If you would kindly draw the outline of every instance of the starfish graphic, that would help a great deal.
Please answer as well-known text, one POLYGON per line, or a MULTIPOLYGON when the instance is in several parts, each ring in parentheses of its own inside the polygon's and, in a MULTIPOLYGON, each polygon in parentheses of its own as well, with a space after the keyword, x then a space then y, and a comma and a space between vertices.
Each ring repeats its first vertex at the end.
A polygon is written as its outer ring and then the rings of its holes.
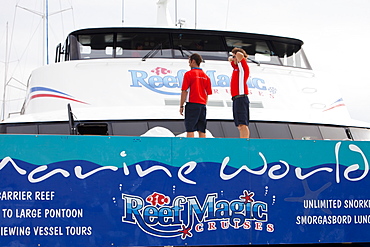
POLYGON ((181 238, 184 239, 185 239, 188 234, 190 238, 191 236, 192 238, 192 233, 190 232, 191 228, 192 227, 186 228, 186 226, 184 225, 182 225, 182 230, 177 231, 182 233, 182 234, 181 238))
MULTIPOLYGON (((309 187, 306 179, 302 181, 302 182, 305 194, 301 197, 292 197, 283 199, 286 201, 293 202, 302 202, 302 204, 304 200, 317 200, 320 193, 327 189, 327 188, 331 186, 332 183, 330 182, 327 183, 322 186, 322 187, 315 191, 312 191, 309 187)), ((332 213, 330 209, 324 208, 321 210, 328 214, 330 214, 332 213)), ((304 215, 308 215, 310 210, 309 208, 308 208, 304 210, 304 215)))
POLYGON ((244 199, 245 200, 244 202, 246 203, 255 201, 254 200, 252 197, 254 196, 254 192, 248 193, 248 191, 244 190, 244 195, 239 196, 240 199, 244 199))

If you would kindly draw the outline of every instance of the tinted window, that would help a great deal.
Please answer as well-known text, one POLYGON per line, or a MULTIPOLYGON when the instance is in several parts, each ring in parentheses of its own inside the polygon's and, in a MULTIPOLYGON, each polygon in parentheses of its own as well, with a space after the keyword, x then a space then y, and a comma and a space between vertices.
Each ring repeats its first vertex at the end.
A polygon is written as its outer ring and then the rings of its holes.
POLYGON ((220 122, 218 121, 207 121, 207 128, 211 133, 213 137, 224 137, 224 134, 223 129, 220 122))
POLYGON ((139 121, 125 121, 123 122, 112 122, 113 135, 120 135, 135 136, 139 136, 143 134, 147 131, 148 131, 148 125, 146 121, 141 122, 139 121))
POLYGON ((222 41, 221 36, 211 35, 205 35, 182 33, 177 34, 173 34, 174 54, 176 58, 188 58, 191 54, 196 53, 200 54, 204 60, 208 59, 212 59, 227 60, 228 54, 226 50, 222 41))
POLYGON ((156 127, 163 127, 169 129, 174 135, 178 135, 185 132, 185 128, 184 123, 183 121, 149 121, 148 123, 149 129, 156 127))
POLYGON ((340 127, 323 126, 319 126, 319 128, 322 134, 323 138, 323 139, 334 140, 343 140, 348 139, 345 129, 346 128, 340 127))
POLYGON ((353 140, 358 141, 370 141, 370 129, 360 128, 350 128, 351 133, 353 138, 353 140))
POLYGON ((170 49, 169 34, 157 33, 142 33, 130 32, 128 33, 118 33, 117 38, 116 57, 148 57, 146 58, 155 57, 172 57, 172 53, 170 49))
POLYGON ((293 124, 289 124, 290 129, 293 136, 293 139, 298 140, 307 139, 316 140, 320 140, 324 139, 322 137, 319 129, 318 126, 311 125, 293 124))
POLYGON ((260 40, 251 39, 239 37, 226 37, 226 41, 228 48, 229 52, 230 51, 235 47, 241 48, 244 49, 249 56, 249 58, 257 61, 261 63, 281 65, 281 61, 276 57, 266 41, 260 40))
POLYGON ((273 52, 273 56, 274 56, 278 57, 283 65, 286 66, 302 68, 310 68, 310 66, 300 46, 297 45, 284 43, 280 42, 272 41, 273 52))
POLYGON ((113 46, 114 36, 111 32, 111 34, 90 34, 78 35, 78 46, 80 57, 81 59, 102 58, 109 58, 113 57, 113 46))
POLYGON ((231 138, 235 138, 239 137, 239 132, 237 128, 234 123, 235 122, 228 122, 224 121, 226 122, 221 122, 221 125, 223 129, 224 135, 226 137, 231 138))
POLYGON ((37 134, 38 132, 38 126, 36 125, 16 125, 12 126, 7 126, 6 131, 7 134, 37 134))
POLYGON ((266 138, 271 139, 292 139, 292 136, 288 126, 288 124, 278 123, 256 123, 256 125, 260 138, 262 139, 266 138))
POLYGON ((64 124, 60 123, 62 124, 43 124, 39 125, 39 134, 68 134, 70 133, 70 129, 69 124, 64 124))
POLYGON ((311 69, 310 65, 301 47, 302 43, 301 41, 294 39, 254 34, 227 32, 216 31, 216 32, 209 31, 203 32, 197 30, 165 29, 160 29, 123 28, 121 29, 99 29, 97 34, 91 34, 92 29, 82 30, 70 35, 68 41, 68 46, 65 50, 66 58, 71 60, 84 59, 133 57, 138 58, 182 58, 187 59, 192 53, 198 53, 202 56, 204 60, 216 60, 227 61, 228 53, 235 47, 243 48, 249 55, 249 60, 258 63, 292 67, 300 68, 311 69), (103 30, 108 33, 98 33, 103 30))
POLYGON ((250 138, 254 138, 256 139, 260 138, 259 134, 258 133, 257 126, 256 128, 256 123, 251 123, 249 124, 250 138))

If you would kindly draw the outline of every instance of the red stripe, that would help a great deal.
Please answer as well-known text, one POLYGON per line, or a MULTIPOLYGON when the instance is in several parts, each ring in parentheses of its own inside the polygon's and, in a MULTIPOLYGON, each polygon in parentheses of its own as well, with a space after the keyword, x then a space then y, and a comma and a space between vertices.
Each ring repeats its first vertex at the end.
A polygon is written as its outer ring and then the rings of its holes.
POLYGON ((345 106, 345 104, 341 104, 334 106, 323 111, 327 111, 335 108, 341 106, 345 106))
POLYGON ((36 94, 38 95, 34 95, 30 97, 30 100, 35 98, 44 97, 51 97, 65 99, 81 103, 86 104, 87 104, 87 103, 80 101, 70 98, 64 96, 49 94, 36 94))

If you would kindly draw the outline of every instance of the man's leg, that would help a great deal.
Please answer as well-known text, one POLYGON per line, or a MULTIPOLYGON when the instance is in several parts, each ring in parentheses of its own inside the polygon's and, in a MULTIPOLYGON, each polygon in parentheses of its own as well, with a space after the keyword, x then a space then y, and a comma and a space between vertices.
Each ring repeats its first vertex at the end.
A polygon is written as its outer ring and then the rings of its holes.
POLYGON ((187 137, 194 137, 194 132, 187 132, 187 137))
POLYGON ((249 138, 250 134, 249 129, 247 125, 240 124, 238 127, 239 132, 240 134, 240 138, 249 138))
POLYGON ((201 108, 200 109, 198 121, 197 125, 198 133, 199 138, 205 138, 206 136, 206 127, 207 123, 206 118, 206 106, 204 105, 199 107, 201 108))
POLYGON ((199 137, 200 138, 205 138, 206 137, 206 133, 204 133, 200 131, 198 131, 199 137))

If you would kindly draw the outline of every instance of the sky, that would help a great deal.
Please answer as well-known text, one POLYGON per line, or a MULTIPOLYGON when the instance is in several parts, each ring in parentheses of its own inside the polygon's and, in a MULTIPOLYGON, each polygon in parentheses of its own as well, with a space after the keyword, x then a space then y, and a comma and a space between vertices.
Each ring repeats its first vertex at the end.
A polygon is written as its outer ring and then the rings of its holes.
MULTIPOLYGON (((365 46, 370 44, 370 0, 207 0, 168 0, 169 13, 173 21, 180 19, 185 20, 185 27, 191 28, 225 30, 276 35, 301 39, 304 43, 303 48, 317 77, 324 83, 340 90, 346 105, 352 118, 370 123, 370 49, 365 46)), ((16 112, 20 107, 24 93, 23 89, 32 70, 43 65, 45 58, 43 32, 44 0, 1 0, 0 17, 0 97, 2 101, 4 84, 8 85, 6 92, 6 106, 16 112)), ((156 24, 157 0, 48 0, 49 18, 48 40, 49 48, 49 62, 54 63, 55 46, 59 43, 63 43, 67 35, 74 30, 91 27, 132 26, 152 26, 156 24)))

